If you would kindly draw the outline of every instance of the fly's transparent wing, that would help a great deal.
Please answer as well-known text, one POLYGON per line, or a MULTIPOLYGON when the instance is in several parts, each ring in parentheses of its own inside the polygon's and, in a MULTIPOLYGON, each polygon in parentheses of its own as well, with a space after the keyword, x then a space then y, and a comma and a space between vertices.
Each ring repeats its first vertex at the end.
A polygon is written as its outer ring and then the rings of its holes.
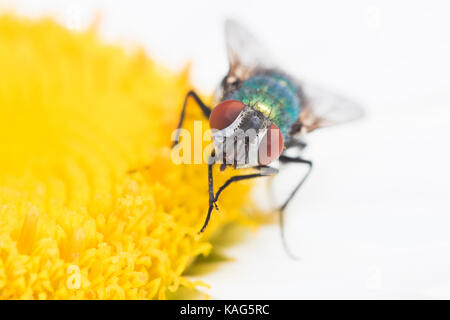
POLYGON ((249 78, 257 69, 264 69, 273 68, 268 50, 244 27, 234 20, 227 20, 225 23, 225 36, 229 66, 229 71, 217 88, 214 95, 214 103, 215 105, 236 90, 242 82, 249 78))
POLYGON ((242 67, 246 69, 252 69, 260 67, 268 68, 273 67, 273 63, 271 62, 270 53, 247 29, 237 22, 233 20, 227 20, 225 23, 225 32, 227 51, 230 67, 235 68, 242 67))
POLYGON ((300 115, 300 122, 305 131, 309 132, 319 128, 341 124, 347 122, 356 120, 364 116, 364 111, 358 103, 343 96, 321 88, 317 86, 307 83, 301 83, 300 87, 306 101, 305 106, 300 115))
MULTIPOLYGON (((224 79, 216 92, 216 97, 224 97, 235 89, 240 81, 246 80, 256 69, 272 69, 284 73, 278 66, 273 63, 269 52, 247 29, 237 22, 233 20, 227 20, 225 23, 225 31, 227 51, 230 67, 230 71, 224 79)), ((305 106, 300 116, 300 124, 304 131, 308 132, 322 127, 334 125, 358 119, 363 116, 363 110, 358 104, 342 96, 308 83, 298 82, 299 92, 304 95, 306 102, 305 106)))

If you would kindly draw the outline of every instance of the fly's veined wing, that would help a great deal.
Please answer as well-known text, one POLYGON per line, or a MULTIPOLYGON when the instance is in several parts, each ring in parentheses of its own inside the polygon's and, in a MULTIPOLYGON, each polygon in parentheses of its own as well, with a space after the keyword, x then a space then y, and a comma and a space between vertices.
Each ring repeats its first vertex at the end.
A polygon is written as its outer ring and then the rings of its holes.
POLYGON ((260 43, 249 31, 237 22, 233 20, 227 20, 225 23, 225 36, 229 66, 229 71, 215 91, 214 98, 215 105, 236 90, 241 82, 249 78, 255 70, 263 68, 270 69, 275 67, 270 59, 270 55, 267 50, 260 43))
POLYGON ((233 20, 227 20, 225 23, 225 32, 227 51, 229 61, 231 69, 236 68, 243 68, 249 71, 254 68, 261 67, 268 68, 273 67, 273 63, 271 61, 270 54, 268 51, 247 29, 237 22, 233 20))
POLYGON ((309 132, 319 128, 335 125, 359 119, 364 116, 364 111, 358 103, 340 95, 308 83, 301 82, 300 85, 302 92, 305 98, 305 105, 300 115, 300 121, 305 131, 309 132))
MULTIPOLYGON (((227 20, 225 23, 225 32, 228 57, 230 65, 230 71, 223 81, 219 91, 222 96, 233 89, 233 81, 226 81, 237 79, 244 80, 249 77, 254 70, 258 68, 277 70, 282 73, 285 73, 277 66, 272 62, 270 53, 249 31, 237 22, 233 20, 227 20)), ((308 83, 293 81, 298 83, 299 90, 305 97, 306 103, 300 117, 300 122, 306 133, 322 127, 334 125, 358 119, 363 116, 364 112, 358 104, 342 96, 308 83)))

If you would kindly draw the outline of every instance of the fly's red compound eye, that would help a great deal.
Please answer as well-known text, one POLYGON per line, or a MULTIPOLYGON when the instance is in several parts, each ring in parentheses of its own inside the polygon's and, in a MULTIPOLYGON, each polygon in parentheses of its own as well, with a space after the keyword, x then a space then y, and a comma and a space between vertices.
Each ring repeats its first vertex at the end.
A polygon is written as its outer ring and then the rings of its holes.
POLYGON ((276 160, 281 155, 284 146, 284 142, 281 131, 279 129, 274 123, 269 128, 266 135, 264 137, 259 146, 258 155, 258 161, 260 165, 267 165, 276 160))
POLYGON ((212 110, 209 121, 210 121, 210 127, 214 129, 221 130, 229 126, 238 116, 245 106, 241 101, 235 100, 227 100, 220 103, 212 110))

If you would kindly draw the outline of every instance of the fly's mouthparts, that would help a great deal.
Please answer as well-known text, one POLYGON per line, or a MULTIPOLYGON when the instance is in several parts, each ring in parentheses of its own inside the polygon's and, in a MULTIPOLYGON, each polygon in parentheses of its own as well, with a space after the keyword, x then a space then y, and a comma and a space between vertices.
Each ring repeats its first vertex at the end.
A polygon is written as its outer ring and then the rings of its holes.
POLYGON ((226 165, 231 165, 235 168, 244 168, 259 165, 258 158, 258 152, 261 141, 267 130, 263 130, 257 134, 255 130, 248 130, 245 132, 239 129, 234 131, 232 135, 227 136, 223 136, 224 132, 222 130, 213 133, 216 161, 226 165))

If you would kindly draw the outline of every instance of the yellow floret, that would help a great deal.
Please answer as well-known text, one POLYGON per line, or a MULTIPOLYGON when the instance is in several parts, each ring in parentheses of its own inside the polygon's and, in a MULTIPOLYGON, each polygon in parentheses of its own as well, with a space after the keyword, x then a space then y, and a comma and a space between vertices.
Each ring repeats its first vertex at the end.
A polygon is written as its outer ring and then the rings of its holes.
MULTIPOLYGON (((80 33, 72 33, 48 19, 31 21, 4 14, 0 19, 0 299, 164 299, 168 291, 173 292, 182 287, 193 287, 204 284, 190 281, 181 275, 196 256, 210 252, 209 236, 230 221, 244 220, 242 211, 251 209, 248 193, 249 185, 245 183, 237 184, 225 192, 220 204, 222 213, 215 213, 205 235, 197 236, 208 207, 207 173, 206 165, 174 165, 170 157, 170 136, 177 123, 179 111, 185 94, 190 88, 187 71, 179 73, 171 72, 148 59, 142 50, 127 55, 119 46, 103 44, 92 30, 80 33), (128 170, 148 166, 131 175, 128 170)), ((202 117, 195 107, 189 110, 189 119, 202 117)), ((218 179, 217 185, 231 175, 228 170, 218 179)))

